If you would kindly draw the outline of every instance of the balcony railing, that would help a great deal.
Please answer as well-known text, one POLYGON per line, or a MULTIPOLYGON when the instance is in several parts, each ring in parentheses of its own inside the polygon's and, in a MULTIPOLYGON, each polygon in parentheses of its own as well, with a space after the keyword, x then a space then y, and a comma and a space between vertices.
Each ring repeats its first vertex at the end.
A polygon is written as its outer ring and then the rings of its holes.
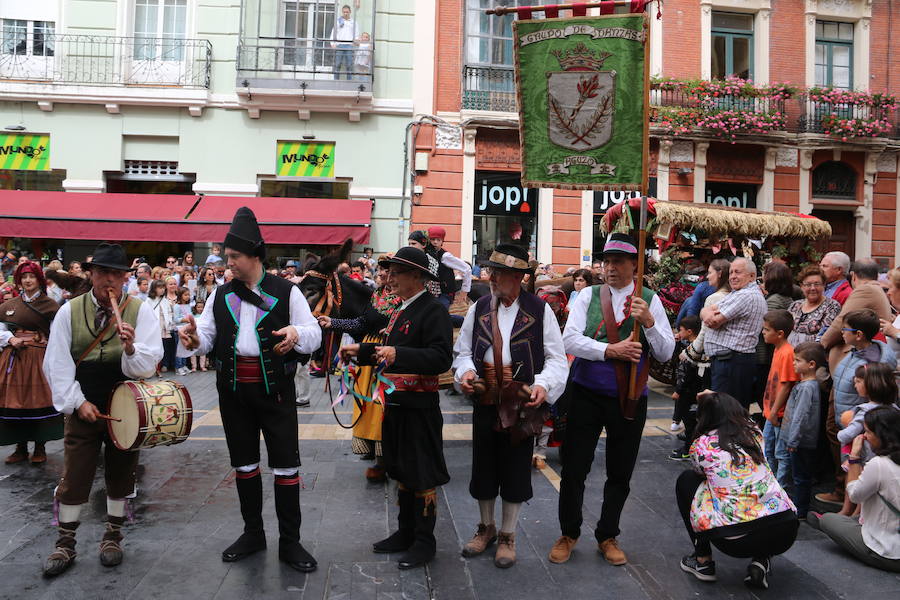
POLYGON ((65 34, 37 34, 34 39, 22 38, 21 43, 0 47, 0 80, 68 85, 209 88, 212 45, 207 40, 167 38, 101 36, 65 34))
POLYGON ((510 68, 465 66, 464 73, 462 104, 463 110, 475 110, 509 112, 518 112, 517 104, 514 71, 510 68))
POLYGON ((878 132, 882 132, 881 137, 896 138, 900 137, 898 130, 898 120, 895 113, 885 108, 854 104, 835 104, 827 102, 817 102, 801 96, 798 100, 800 115, 798 119, 798 131, 808 133, 826 133, 834 130, 835 120, 839 121, 844 120, 860 122, 868 122, 877 121, 878 132))
MULTIPOLYGON (((248 77, 274 80, 289 79, 328 82, 356 82, 371 83, 374 48, 373 43, 344 43, 326 39, 288 38, 241 39, 238 47, 237 66, 239 78, 248 77)), ((345 87, 356 90, 358 85, 320 85, 315 87, 345 87)), ((367 91, 371 91, 367 84, 367 91)))

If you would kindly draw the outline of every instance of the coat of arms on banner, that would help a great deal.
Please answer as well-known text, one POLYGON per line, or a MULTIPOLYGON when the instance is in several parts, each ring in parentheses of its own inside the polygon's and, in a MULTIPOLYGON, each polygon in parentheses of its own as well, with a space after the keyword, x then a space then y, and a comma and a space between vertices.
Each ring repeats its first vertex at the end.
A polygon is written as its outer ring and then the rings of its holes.
POLYGON ((612 135, 612 118, 615 90, 614 85, 615 71, 602 71, 603 62, 611 55, 607 52, 596 53, 580 43, 575 48, 564 52, 560 50, 552 50, 564 71, 548 73, 548 128, 550 140, 555 144, 575 151, 595 149, 609 142, 612 135))
POLYGON ((515 52, 523 185, 530 187, 639 191, 645 183, 648 150, 646 61, 647 57, 647 22, 645 15, 611 15, 607 16, 514 21, 515 52))

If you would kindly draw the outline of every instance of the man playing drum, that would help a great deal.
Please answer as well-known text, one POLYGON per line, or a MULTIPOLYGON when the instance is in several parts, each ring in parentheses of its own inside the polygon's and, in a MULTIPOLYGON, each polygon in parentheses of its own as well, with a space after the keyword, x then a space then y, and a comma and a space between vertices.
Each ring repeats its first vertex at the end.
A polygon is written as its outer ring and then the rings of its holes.
POLYGON ((107 433, 107 423, 101 416, 108 411, 108 398, 115 387, 124 380, 152 377, 163 354, 158 320, 148 305, 136 298, 123 295, 123 289, 131 270, 124 249, 119 245, 102 243, 95 249, 91 262, 82 263, 82 268, 90 273, 92 291, 77 297, 60 308, 52 325, 43 367, 56 410, 67 415, 64 436, 65 451, 63 476, 55 492, 58 505, 59 535, 55 549, 47 558, 44 570, 45 576, 55 576, 69 568, 76 558, 75 537, 82 507, 88 501, 101 447, 104 446, 104 468, 107 496, 107 526, 100 544, 100 561, 105 566, 119 565, 124 557, 121 545, 125 510, 125 497, 133 492, 139 453, 121 451, 114 446, 107 433), (120 302, 121 325, 117 327, 110 295, 120 302))
POLYGON ((182 343, 196 354, 213 353, 216 366, 220 411, 232 465, 236 470, 236 483, 245 532, 221 554, 224 562, 235 562, 267 547, 262 516, 263 501, 259 442, 260 430, 264 434, 270 467, 273 471, 275 508, 279 524, 279 559, 302 573, 316 570, 317 562, 300 544, 299 457, 294 376, 301 353, 309 354, 321 344, 321 331, 298 287, 285 279, 266 273, 263 267, 266 249, 255 215, 245 206, 237 211, 224 242, 226 263, 235 277, 212 292, 196 325, 192 321, 179 332, 182 343))

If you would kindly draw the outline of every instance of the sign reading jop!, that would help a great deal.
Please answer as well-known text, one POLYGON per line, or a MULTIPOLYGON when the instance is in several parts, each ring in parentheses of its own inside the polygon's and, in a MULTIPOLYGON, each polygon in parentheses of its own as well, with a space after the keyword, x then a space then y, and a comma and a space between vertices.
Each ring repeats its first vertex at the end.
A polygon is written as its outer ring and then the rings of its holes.
POLYGON ((334 150, 335 144, 331 142, 315 142, 277 141, 276 176, 305 177, 317 177, 330 178, 334 177, 334 150))
POLYGON ((15 170, 50 170, 50 135, 18 134, 0 134, 0 169, 15 170))
POLYGON ((646 182, 648 140, 646 74, 648 26, 645 14, 515 21, 513 34, 522 154, 522 182, 524 186, 619 191, 640 191, 646 182))

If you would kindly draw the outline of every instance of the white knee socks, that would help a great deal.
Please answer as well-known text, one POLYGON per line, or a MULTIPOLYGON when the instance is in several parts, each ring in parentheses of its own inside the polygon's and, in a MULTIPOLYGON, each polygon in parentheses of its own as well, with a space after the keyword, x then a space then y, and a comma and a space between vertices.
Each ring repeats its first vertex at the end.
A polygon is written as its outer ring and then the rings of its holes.
POLYGON ((502 519, 500 532, 512 534, 515 533, 518 517, 521 507, 521 503, 513 503, 505 501, 502 501, 502 519))
POLYGON ((125 517, 125 499, 114 499, 107 497, 107 515, 115 517, 125 517))
POLYGON ((71 523, 79 521, 83 504, 75 505, 68 505, 60 503, 59 506, 59 523, 71 523))
POLYGON ((495 499, 486 500, 480 500, 478 501, 481 518, 481 523, 485 525, 493 525, 495 522, 494 515, 495 499))

